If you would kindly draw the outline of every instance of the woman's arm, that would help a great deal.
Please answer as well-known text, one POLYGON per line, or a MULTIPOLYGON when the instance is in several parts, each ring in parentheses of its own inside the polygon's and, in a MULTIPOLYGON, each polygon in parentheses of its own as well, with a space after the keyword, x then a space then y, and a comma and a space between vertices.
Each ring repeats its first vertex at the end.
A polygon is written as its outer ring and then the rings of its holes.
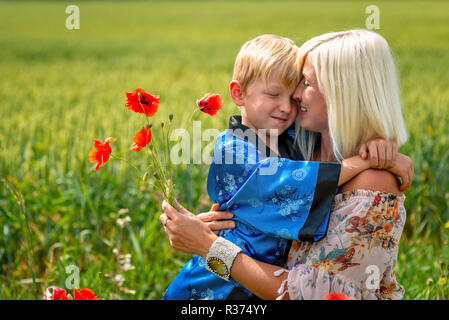
MULTIPOLYGON (((280 267, 262 262, 254 259, 242 253, 239 253, 236 258, 231 269, 231 277, 241 284, 261 299, 270 300, 274 300, 281 295, 277 292, 281 286, 283 281, 287 279, 288 273, 284 273, 279 276, 274 276, 275 271, 280 270, 280 267)), ((284 300, 289 300, 288 293, 283 296, 284 300)))
MULTIPOLYGON (((196 254, 206 258, 210 247, 218 236, 204 223, 200 219, 177 203, 179 212, 164 200, 162 206, 164 213, 160 218, 161 222, 165 223, 164 230, 168 234, 171 246, 176 249, 187 253, 196 254)), ((231 277, 244 286, 256 295, 263 299, 276 299, 279 295, 277 291, 287 276, 287 273, 275 278, 274 272, 280 269, 280 267, 261 262, 251 258, 243 253, 239 253, 234 262, 231 271, 231 277)), ((288 295, 283 297, 288 299, 288 295)))

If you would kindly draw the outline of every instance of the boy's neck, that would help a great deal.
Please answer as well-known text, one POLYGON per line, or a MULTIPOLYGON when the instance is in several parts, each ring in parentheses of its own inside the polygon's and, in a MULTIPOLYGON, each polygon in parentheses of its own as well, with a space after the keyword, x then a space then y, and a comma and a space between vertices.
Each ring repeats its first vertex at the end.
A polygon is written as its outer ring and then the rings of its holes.
POLYGON ((256 133, 259 137, 265 144, 268 148, 275 152, 277 156, 281 156, 280 155, 278 148, 278 136, 270 136, 268 133, 264 136, 263 134, 259 134, 256 130, 256 133))
POLYGON ((257 129, 242 116, 242 124, 249 128, 257 134, 257 135, 262 141, 266 146, 276 153, 277 156, 280 156, 278 148, 278 136, 270 136, 269 132, 266 132, 266 134, 261 134, 258 129, 257 129))

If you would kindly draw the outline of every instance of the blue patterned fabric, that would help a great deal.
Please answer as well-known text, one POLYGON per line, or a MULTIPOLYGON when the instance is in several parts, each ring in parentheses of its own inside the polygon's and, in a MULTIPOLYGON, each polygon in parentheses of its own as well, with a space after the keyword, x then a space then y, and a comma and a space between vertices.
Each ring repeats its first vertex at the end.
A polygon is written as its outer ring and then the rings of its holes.
MULTIPOLYGON (((221 204, 220 210, 228 210, 234 214, 235 228, 221 231, 220 235, 238 245, 244 253, 253 258, 270 264, 283 265, 288 240, 309 240, 316 241, 325 236, 328 223, 331 201, 336 191, 340 165, 334 164, 325 167, 324 180, 320 178, 320 162, 296 161, 285 158, 268 157, 246 138, 237 135, 231 130, 226 130, 217 137, 213 160, 208 174, 207 190, 212 202, 221 204), (317 184, 327 184, 324 195, 316 196, 317 184), (319 201, 326 203, 316 203, 316 199, 327 199, 319 201), (309 230, 302 234, 305 229, 309 230)), ((205 269, 206 260, 196 254, 184 267, 167 289, 164 299, 168 300, 207 299, 227 299, 232 291, 237 288, 248 296, 253 296, 250 292, 234 280, 227 282, 205 269)))

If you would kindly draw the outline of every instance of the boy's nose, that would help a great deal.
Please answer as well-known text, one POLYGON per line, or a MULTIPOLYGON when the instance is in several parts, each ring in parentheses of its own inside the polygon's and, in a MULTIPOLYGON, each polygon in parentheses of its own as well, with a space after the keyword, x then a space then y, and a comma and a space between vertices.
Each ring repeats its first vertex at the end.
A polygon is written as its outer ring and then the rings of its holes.
POLYGON ((290 98, 289 101, 284 101, 286 102, 281 103, 279 108, 281 112, 288 113, 291 111, 292 105, 292 101, 290 98))

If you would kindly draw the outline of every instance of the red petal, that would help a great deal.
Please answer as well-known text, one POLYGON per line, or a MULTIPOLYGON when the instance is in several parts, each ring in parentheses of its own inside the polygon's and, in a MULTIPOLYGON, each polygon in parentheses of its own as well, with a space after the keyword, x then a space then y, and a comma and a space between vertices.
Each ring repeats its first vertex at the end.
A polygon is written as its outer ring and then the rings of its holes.
POLYGON ((138 152, 144 147, 151 141, 151 131, 150 126, 146 126, 146 127, 135 134, 133 138, 133 143, 130 149, 136 152, 138 152))
POLYGON ((74 290, 75 300, 100 300, 99 298, 94 295, 93 291, 87 288, 83 288, 79 291, 75 288, 74 290))
POLYGON ((213 94, 207 93, 201 99, 197 100, 197 104, 201 111, 202 111, 212 116, 214 115, 222 108, 223 102, 221 95, 217 94, 213 94))
POLYGON ((139 88, 130 93, 126 92, 127 100, 125 105, 128 109, 138 113, 145 113, 147 117, 153 116, 157 112, 159 104, 159 96, 148 93, 143 90, 139 88), (140 103, 139 100, 139 92, 140 94, 140 103), (144 103, 141 102, 144 101, 144 103))
POLYGON ((328 293, 330 294, 326 294, 323 298, 323 300, 355 300, 355 298, 346 296, 345 294, 341 293, 328 293))
POLYGON ((49 287, 46 289, 45 298, 47 300, 70 300, 68 296, 67 295, 65 290, 57 287, 55 286, 51 286, 53 287, 49 287))
POLYGON ((110 137, 106 139, 104 143, 98 140, 94 140, 94 146, 95 146, 89 153, 89 161, 92 162, 98 162, 98 163, 95 169, 96 171, 108 161, 110 156, 111 150, 111 148, 109 144, 111 141, 116 141, 116 139, 110 137))

